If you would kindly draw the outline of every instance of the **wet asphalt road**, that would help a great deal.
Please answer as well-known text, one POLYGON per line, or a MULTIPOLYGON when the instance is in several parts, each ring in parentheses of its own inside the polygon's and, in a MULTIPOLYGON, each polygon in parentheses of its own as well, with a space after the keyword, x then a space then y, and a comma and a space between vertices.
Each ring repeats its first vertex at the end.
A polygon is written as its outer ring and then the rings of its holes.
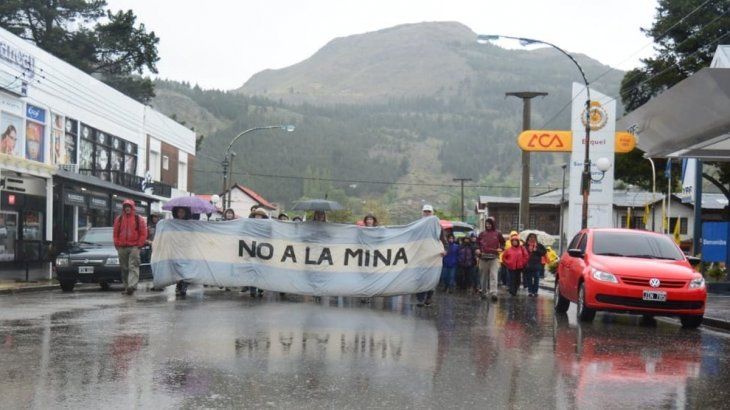
POLYGON ((729 336, 709 330, 685 331, 675 324, 660 321, 647 325, 630 316, 599 314, 592 325, 577 325, 572 309, 567 316, 556 318, 552 310, 552 296, 505 298, 496 303, 484 303, 462 295, 436 295, 436 306, 418 309, 409 297, 380 298, 363 305, 359 299, 325 298, 318 304, 308 297, 282 301, 272 293, 254 301, 243 293, 194 288, 185 300, 176 300, 170 288, 164 293, 142 291, 130 298, 113 291, 45 292, 0 296, 0 408, 24 408, 430 408, 727 408, 730 401, 729 336))

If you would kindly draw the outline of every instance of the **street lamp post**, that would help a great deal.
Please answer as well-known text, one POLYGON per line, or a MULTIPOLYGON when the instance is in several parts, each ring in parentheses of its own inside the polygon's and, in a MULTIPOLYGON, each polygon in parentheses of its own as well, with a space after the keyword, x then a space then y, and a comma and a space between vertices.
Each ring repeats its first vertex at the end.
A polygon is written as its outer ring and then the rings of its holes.
POLYGON ((231 199, 230 198, 230 192, 226 192, 229 188, 228 184, 229 182, 230 171, 229 167, 232 168, 231 157, 231 149, 234 143, 242 136, 255 131, 271 129, 280 129, 288 132, 292 132, 296 129, 294 125, 274 125, 270 126, 254 127, 243 131, 234 137, 228 145, 224 153, 224 157, 222 162, 223 172, 223 192, 226 194, 227 202, 224 196, 223 204, 223 208, 226 209, 230 206, 231 199))
POLYGON ((588 202, 590 191, 591 180, 590 145, 590 113, 591 105, 590 92, 589 83, 582 68, 572 55, 554 44, 544 41, 534 39, 518 37, 498 35, 478 35, 477 41, 481 43, 485 43, 497 40, 503 38, 517 40, 524 46, 535 44, 541 44, 549 46, 557 50, 569 58, 578 69, 584 82, 586 90, 587 98, 585 104, 585 138, 584 142, 585 150, 583 168, 581 181, 582 201, 581 230, 587 228, 588 214, 588 202))

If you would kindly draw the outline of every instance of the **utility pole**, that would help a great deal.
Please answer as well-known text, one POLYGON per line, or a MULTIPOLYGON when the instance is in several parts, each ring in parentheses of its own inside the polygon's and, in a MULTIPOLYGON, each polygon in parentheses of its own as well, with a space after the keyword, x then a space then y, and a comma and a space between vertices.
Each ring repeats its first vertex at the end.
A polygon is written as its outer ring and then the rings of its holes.
POLYGON ((460 182, 461 186, 461 221, 465 223, 465 218, 464 199, 464 183, 468 181, 472 181, 472 179, 470 178, 454 178, 453 181, 456 181, 460 182))
POLYGON ((222 162, 223 172, 223 176, 222 199, 222 207, 225 211, 226 207, 226 193, 228 181, 228 170, 229 162, 228 155, 226 155, 223 160, 222 162))
MULTIPOLYGON (((530 176, 530 151, 522 151, 521 164, 522 164, 521 183, 520 202, 518 226, 518 230, 529 229, 529 198, 530 176)), ((513 96, 523 100, 523 131, 530 129, 531 107, 531 99, 540 96, 544 97, 549 94, 545 92, 508 92, 505 96, 513 96)))

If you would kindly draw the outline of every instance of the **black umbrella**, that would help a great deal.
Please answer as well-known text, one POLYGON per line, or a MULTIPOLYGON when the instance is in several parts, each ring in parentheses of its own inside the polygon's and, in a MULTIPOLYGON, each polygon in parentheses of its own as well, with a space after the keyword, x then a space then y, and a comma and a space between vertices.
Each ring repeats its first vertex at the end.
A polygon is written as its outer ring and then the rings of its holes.
POLYGON ((320 199, 314 199, 310 200, 301 201, 297 202, 292 209, 296 211, 335 211, 345 209, 337 202, 328 200, 320 199))

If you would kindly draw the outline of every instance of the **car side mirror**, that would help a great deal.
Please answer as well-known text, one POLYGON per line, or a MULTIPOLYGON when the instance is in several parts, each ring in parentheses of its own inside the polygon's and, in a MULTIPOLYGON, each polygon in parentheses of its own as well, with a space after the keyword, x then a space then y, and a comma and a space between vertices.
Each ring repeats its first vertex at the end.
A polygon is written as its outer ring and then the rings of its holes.
POLYGON ((568 254, 573 257, 579 258, 583 258, 584 257, 584 253, 581 249, 575 248, 573 249, 568 249, 568 254))
POLYGON ((691 266, 694 266, 692 267, 699 265, 701 262, 701 258, 694 256, 687 256, 687 259, 691 266))

